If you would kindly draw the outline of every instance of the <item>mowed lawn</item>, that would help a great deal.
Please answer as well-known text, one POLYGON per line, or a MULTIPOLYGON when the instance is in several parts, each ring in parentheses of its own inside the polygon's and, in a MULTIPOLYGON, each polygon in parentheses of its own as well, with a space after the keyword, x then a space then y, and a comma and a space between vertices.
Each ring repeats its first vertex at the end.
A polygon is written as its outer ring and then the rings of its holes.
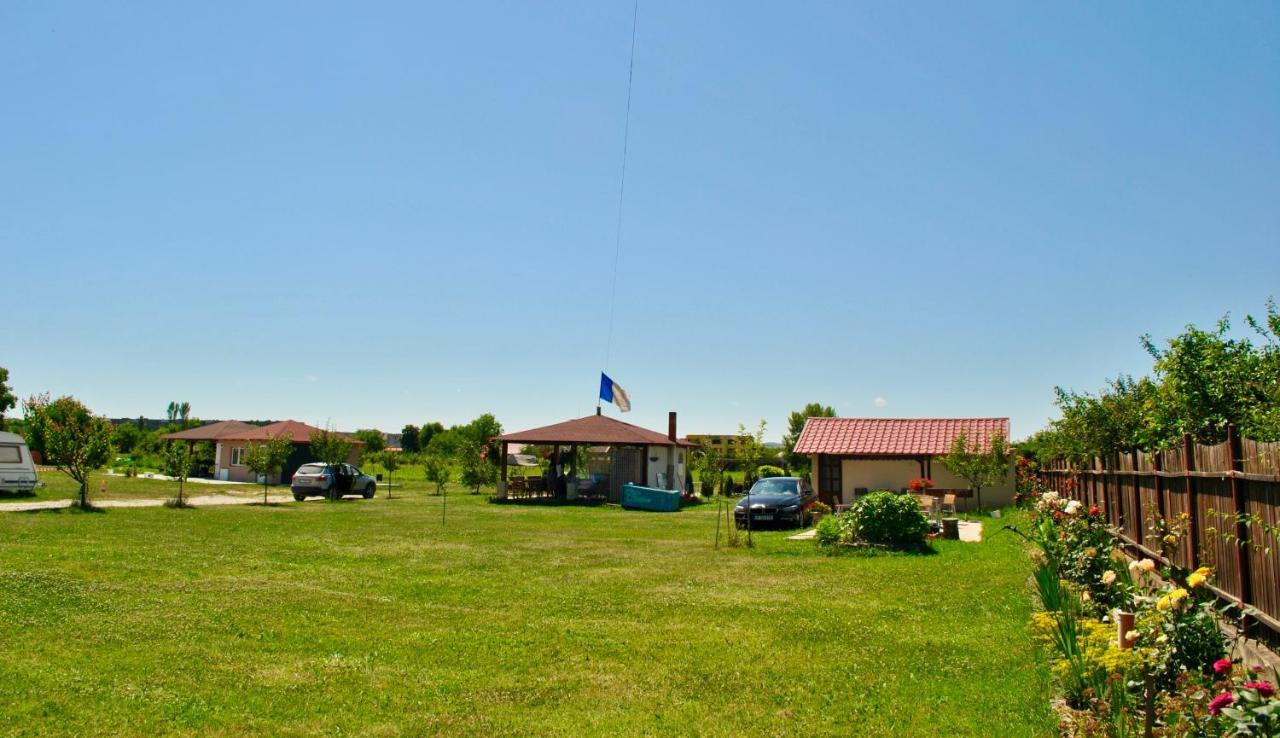
POLYGON ((708 735, 1027 736, 1052 734, 1046 679, 1029 640, 1026 557, 1015 536, 999 533, 981 544, 939 543, 937 555, 825 556, 776 532, 757 535, 756 549, 714 550, 715 508, 706 506, 667 515, 611 508, 494 505, 477 495, 450 494, 448 524, 441 524, 441 499, 411 488, 390 499, 195 509, 150 508, 0 514, 0 735, 708 735))

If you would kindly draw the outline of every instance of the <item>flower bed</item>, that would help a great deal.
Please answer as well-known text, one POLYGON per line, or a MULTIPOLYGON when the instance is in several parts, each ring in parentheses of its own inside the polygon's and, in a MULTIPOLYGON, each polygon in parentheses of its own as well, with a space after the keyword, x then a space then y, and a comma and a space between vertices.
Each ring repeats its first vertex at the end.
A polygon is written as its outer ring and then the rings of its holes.
MULTIPOLYGON (((1218 618, 1232 616, 1231 607, 1218 608, 1206 585, 1214 575, 1209 566, 1191 570, 1146 559, 1131 561, 1119 547, 1117 534, 1098 509, 1063 497, 1019 473, 1019 500, 1027 509, 1027 524, 1011 528, 1033 543, 1034 581, 1040 607, 1031 625, 1052 661, 1052 672, 1063 699, 1065 732, 1081 736, 1280 736, 1280 702, 1274 687, 1280 675, 1233 661, 1218 618)), ((1182 543, 1186 520, 1152 521, 1149 527, 1166 552, 1182 543)))

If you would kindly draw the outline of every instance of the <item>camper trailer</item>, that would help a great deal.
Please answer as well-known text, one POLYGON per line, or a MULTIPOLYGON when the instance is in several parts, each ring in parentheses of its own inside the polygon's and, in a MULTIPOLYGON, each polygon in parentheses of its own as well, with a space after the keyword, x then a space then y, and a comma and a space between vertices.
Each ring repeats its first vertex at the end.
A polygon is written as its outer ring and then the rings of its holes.
POLYGON ((14 433, 0 431, 0 491, 28 492, 34 489, 37 483, 37 475, 29 449, 23 437, 14 433))

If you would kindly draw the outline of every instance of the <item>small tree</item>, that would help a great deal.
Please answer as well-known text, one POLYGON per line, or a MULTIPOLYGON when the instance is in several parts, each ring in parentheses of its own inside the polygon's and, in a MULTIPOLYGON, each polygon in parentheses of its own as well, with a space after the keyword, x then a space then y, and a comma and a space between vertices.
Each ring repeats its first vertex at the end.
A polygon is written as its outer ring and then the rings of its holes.
POLYGON ((794 447, 809 417, 836 417, 835 408, 817 403, 809 403, 801 410, 790 413, 788 420, 788 432, 783 439, 788 466, 803 472, 809 471, 809 459, 806 455, 794 455, 794 447))
POLYGON ((88 483, 91 472, 105 465, 112 456, 112 425, 104 418, 93 415, 87 407, 73 397, 65 396, 50 402, 48 395, 31 396, 24 406, 25 418, 31 445, 40 449, 44 456, 44 462, 55 467, 79 483, 79 506, 86 509, 90 507, 87 496, 88 483))
POLYGON ((478 444, 473 441, 466 441, 459 447, 459 456, 461 468, 461 476, 460 481, 465 485, 471 487, 473 494, 479 494, 481 486, 492 484, 496 478, 496 470, 488 458, 488 447, 478 444))
POLYGON ((188 444, 179 441, 170 443, 164 457, 164 473, 178 481, 178 493, 176 499, 171 501, 169 506, 181 508, 189 506, 184 497, 184 486, 190 472, 192 457, 191 450, 188 444))
POLYGON ((284 465, 293 451, 293 444, 290 438, 280 435, 268 438, 266 443, 252 445, 246 451, 243 458, 243 462, 254 474, 263 476, 263 504, 267 504, 268 500, 269 475, 281 473, 284 465))
POLYGON ((732 439, 730 444, 732 461, 744 470, 744 483, 748 488, 754 480, 755 470, 765 461, 767 450, 763 443, 763 439, 766 427, 766 421, 761 420, 755 432, 750 434, 744 425, 740 424, 737 435, 732 439))
POLYGON ((423 459, 423 464, 426 480, 435 486, 435 492, 438 496, 443 494, 446 486, 452 479, 452 469, 447 458, 438 454, 427 454, 423 459))
POLYGON ((724 477, 726 463, 722 449, 718 446, 709 444, 692 453, 692 466, 698 471, 701 488, 706 496, 711 497, 717 495, 720 491, 724 477))
POLYGON ((9 376, 8 368, 0 367, 0 431, 5 430, 5 413, 17 405, 17 397, 13 394, 12 389, 8 384, 9 376))
POLYGON ((404 452, 409 453, 416 453, 421 450, 419 438, 419 428, 415 425, 411 424, 407 424, 402 428, 401 435, 401 447, 404 452))
POLYGON ((362 450, 362 457, 371 459, 372 460, 378 458, 374 455, 378 454, 386 448, 386 436, 380 431, 372 429, 362 429, 355 432, 354 437, 365 444, 362 450))
MULTIPOLYGON (((330 467, 337 468, 349 458, 353 445, 350 440, 330 428, 326 428, 311 433, 309 440, 311 452, 318 460, 330 467)), ((336 473, 331 485, 329 498, 334 501, 340 497, 340 491, 336 473)))
POLYGON ((401 465, 401 458, 399 452, 384 450, 378 454, 377 458, 378 462, 387 472, 387 498, 390 499, 392 495, 391 480, 393 474, 401 465))
POLYGON ((978 508, 982 509, 981 488, 994 486, 1005 480, 1010 472, 1012 460, 1012 451, 1002 434, 997 433, 992 436, 985 448, 976 438, 971 444, 965 432, 960 432, 953 441, 950 452, 939 459, 949 470, 966 480, 976 491, 978 508))

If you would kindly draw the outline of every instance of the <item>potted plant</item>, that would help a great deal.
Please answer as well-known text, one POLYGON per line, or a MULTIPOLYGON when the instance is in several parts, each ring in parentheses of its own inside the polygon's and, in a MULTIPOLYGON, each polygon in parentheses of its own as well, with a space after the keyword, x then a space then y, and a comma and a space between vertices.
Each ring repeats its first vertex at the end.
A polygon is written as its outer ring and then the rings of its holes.
POLYGON ((808 509, 812 525, 816 526, 825 516, 831 514, 831 509, 828 505, 821 501, 815 501, 808 509))

